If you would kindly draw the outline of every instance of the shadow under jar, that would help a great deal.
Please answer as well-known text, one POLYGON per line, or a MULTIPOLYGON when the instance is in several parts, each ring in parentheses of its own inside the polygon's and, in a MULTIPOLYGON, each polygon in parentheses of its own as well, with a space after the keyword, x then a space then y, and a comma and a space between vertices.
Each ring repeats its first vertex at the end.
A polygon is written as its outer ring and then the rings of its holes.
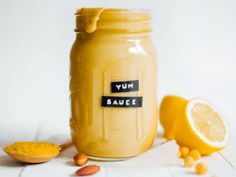
POLYGON ((149 149, 152 145, 156 136, 157 130, 157 78, 157 61, 155 50, 150 37, 151 30, 150 25, 151 20, 150 15, 147 11, 138 10, 99 8, 81 8, 76 13, 76 38, 71 51, 70 85, 71 97, 71 121, 70 121, 72 141, 79 152, 84 153, 92 157, 106 160, 111 158, 116 159, 127 158, 139 155, 149 149))

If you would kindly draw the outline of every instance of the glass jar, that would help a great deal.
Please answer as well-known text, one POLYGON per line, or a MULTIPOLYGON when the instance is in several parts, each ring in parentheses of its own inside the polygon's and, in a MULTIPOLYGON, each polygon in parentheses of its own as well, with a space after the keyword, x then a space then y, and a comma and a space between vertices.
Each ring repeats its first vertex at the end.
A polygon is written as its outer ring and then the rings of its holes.
POLYGON ((86 154, 91 157, 106 158, 126 158, 136 156, 148 150, 152 145, 157 133, 157 91, 156 82, 157 72, 156 55, 153 44, 150 37, 150 16, 148 12, 141 10, 111 9, 97 8, 82 8, 77 11, 76 16, 76 38, 71 51, 70 85, 71 97, 71 121, 70 121, 72 140, 78 151, 86 154))

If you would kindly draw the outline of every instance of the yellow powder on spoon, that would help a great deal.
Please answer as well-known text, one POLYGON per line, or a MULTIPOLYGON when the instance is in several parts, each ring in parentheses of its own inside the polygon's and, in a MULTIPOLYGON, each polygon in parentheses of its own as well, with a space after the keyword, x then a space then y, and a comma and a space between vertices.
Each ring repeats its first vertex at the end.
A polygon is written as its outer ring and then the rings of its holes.
POLYGON ((57 156, 59 153, 61 149, 61 147, 57 145, 45 142, 17 142, 13 144, 11 144, 9 145, 4 148, 4 151, 9 154, 13 154, 27 156, 57 156))

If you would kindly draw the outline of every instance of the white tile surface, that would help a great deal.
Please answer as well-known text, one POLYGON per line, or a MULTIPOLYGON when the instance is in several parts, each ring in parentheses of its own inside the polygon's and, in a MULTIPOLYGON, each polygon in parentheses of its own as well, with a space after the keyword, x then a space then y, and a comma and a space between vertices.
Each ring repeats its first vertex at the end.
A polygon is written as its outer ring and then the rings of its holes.
MULTIPOLYGON (((162 138, 158 136, 155 146, 145 153, 139 156, 126 161, 114 162, 101 162, 89 160, 89 164, 96 164, 101 166, 102 168, 101 172, 93 176, 96 177, 141 177, 146 176, 155 177, 153 176, 167 177, 180 176, 178 177, 187 176, 196 176, 193 168, 189 169, 184 168, 182 159, 177 158, 177 153, 178 147, 174 141, 167 142, 162 138)), ((0 163, 0 172, 1 176, 10 177, 32 177, 30 176, 38 177, 45 176, 43 177, 59 176, 57 177, 75 176, 74 172, 79 168, 75 166, 74 167, 72 159, 76 151, 74 147, 70 147, 62 152, 59 157, 50 161, 46 163, 34 165, 27 165, 19 163, 12 159, 7 156, 1 150, 0 163)), ((235 166, 230 165, 231 159, 226 157, 224 159, 219 153, 215 153, 210 156, 201 158, 201 161, 205 163, 209 167, 209 172, 206 176, 236 176, 235 166)), ((64 132, 64 134, 59 131, 49 138, 48 137, 49 134, 53 135, 53 132, 47 131, 48 127, 46 125, 44 129, 41 124, 40 132, 38 136, 40 140, 48 140, 55 143, 61 143, 67 140, 68 138, 64 132)), ((223 151, 227 152, 227 148, 223 151)), ((225 152, 219 152, 223 154, 225 152)))

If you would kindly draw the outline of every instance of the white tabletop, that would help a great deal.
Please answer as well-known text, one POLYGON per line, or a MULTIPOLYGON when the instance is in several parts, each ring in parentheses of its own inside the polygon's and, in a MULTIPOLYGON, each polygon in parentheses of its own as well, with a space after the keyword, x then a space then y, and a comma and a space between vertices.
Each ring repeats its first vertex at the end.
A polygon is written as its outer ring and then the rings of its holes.
MULTIPOLYGON (((162 136, 160 132, 153 147, 145 153, 137 157, 125 161, 115 162, 99 162, 90 160, 87 164, 97 164, 101 166, 101 171, 93 177, 141 177, 146 176, 154 177, 161 176, 159 177, 196 176, 194 173, 194 168, 184 168, 182 159, 177 158, 178 147, 174 141, 166 141, 162 136)), ((76 152, 75 148, 71 146, 65 150, 56 158, 46 163, 33 165, 24 164, 17 162, 9 157, 1 150, 0 153, 0 175, 6 177, 50 177, 54 176, 63 177, 74 176, 74 172, 80 167, 75 166, 72 159, 76 152)), ((12 141, 23 140, 27 140, 48 141, 60 144, 70 139, 69 133, 67 125, 54 127, 52 126, 53 122, 52 124, 46 123, 41 123, 35 130, 37 131, 30 130, 20 134, 15 134, 21 130, 15 127, 8 131, 9 132, 4 131, 5 135, 5 139, 1 139, 1 147, 12 141), (8 138, 10 137, 15 137, 10 140, 8 138)), ((231 137, 232 142, 222 151, 218 152, 206 157, 202 157, 201 161, 208 165, 209 171, 206 176, 218 176, 216 177, 225 176, 236 176, 236 156, 234 151, 235 149, 235 137, 231 137)))

